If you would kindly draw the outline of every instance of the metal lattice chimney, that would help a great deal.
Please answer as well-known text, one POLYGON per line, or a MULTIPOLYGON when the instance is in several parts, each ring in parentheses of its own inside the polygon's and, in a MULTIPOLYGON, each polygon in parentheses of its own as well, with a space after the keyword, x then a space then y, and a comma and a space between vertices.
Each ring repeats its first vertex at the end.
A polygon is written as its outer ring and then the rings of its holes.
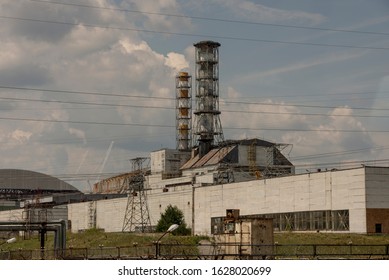
POLYGON ((187 72, 180 72, 176 77, 176 133, 176 142, 177 146, 176 149, 182 151, 186 151, 191 149, 191 124, 192 107, 191 92, 191 76, 189 76, 187 72))
POLYGON ((199 155, 201 157, 208 153, 214 145, 223 142, 223 134, 220 120, 219 101, 219 51, 218 49, 220 45, 218 42, 208 41, 202 41, 195 44, 195 61, 196 63, 195 80, 196 108, 194 114, 195 116, 193 132, 194 136, 194 144, 199 146, 199 155))

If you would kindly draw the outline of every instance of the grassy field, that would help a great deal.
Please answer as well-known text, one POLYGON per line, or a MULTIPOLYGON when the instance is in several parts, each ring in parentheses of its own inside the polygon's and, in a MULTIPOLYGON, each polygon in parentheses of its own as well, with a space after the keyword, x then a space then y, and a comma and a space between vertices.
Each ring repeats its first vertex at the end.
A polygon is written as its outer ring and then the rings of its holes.
MULTIPOLYGON (((80 233, 68 233, 66 244, 67 248, 98 248, 99 246, 110 247, 118 247, 133 246, 134 244, 145 245, 151 244, 158 239, 161 235, 160 233, 145 234, 123 233, 106 233, 97 229, 93 229, 80 233)), ((289 232, 285 233, 274 233, 274 240, 277 244, 282 245, 297 244, 301 245, 308 244, 327 244, 346 245, 351 243, 355 245, 379 245, 389 244, 389 235, 371 235, 340 233, 298 233, 289 232)), ((5 244, 1 246, 1 250, 33 249, 39 249, 40 245, 39 235, 35 235, 26 240, 19 236, 16 243, 10 244, 5 244)), ((202 239, 209 239, 208 237, 196 236, 176 236, 168 235, 163 238, 163 243, 192 244, 196 244, 202 239)), ((45 241, 47 250, 53 248, 53 235, 48 235, 45 241)))

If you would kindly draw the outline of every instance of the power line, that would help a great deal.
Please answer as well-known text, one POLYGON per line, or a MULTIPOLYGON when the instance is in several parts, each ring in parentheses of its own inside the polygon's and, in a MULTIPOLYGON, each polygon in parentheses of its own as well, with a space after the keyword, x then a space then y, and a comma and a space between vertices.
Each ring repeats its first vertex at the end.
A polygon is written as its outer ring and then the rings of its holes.
POLYGON ((375 160, 352 161, 334 162, 321 163, 313 164, 312 163, 308 164, 304 164, 294 165, 294 167, 299 168, 305 168, 315 166, 328 166, 347 165, 351 165, 356 166, 354 165, 359 165, 359 166, 363 164, 370 163, 389 162, 389 159, 373 159, 375 160))
POLYGON ((183 33, 166 31, 159 31, 146 29, 123 27, 103 26, 99 25, 83 23, 75 23, 60 21, 47 20, 28 18, 9 16, 0 15, 0 18, 13 20, 24 21, 53 24, 73 26, 77 26, 81 25, 87 27, 104 29, 111 30, 116 30, 138 32, 170 35, 202 38, 211 37, 215 39, 233 40, 237 41, 256 42, 276 44, 302 45, 304 46, 327 47, 345 48, 358 49, 379 50, 383 50, 388 51, 389 47, 377 47, 359 46, 351 45, 329 44, 291 41, 273 40, 260 39, 239 37, 225 36, 216 35, 196 34, 183 33))
POLYGON ((1 100, 25 101, 33 102, 54 103, 64 104, 85 105, 98 106, 119 107, 142 108, 143 109, 175 109, 171 107, 155 106, 138 105, 120 104, 100 103, 92 102, 68 101, 50 100, 38 99, 18 98, 4 97, 0 97, 1 100))
MULTIPOLYGON (((0 88, 6 89, 10 89, 28 91, 48 92, 57 93, 82 94, 80 95, 92 95, 112 97, 140 98, 149 99, 172 100, 177 100, 172 97, 156 97, 152 96, 130 95, 125 94, 105 93, 98 92, 76 91, 66 90, 48 89, 24 87, 2 86, 0 84, 0 88)), ((257 105, 274 106, 293 107, 311 108, 332 109, 336 109, 340 106, 329 106, 315 105, 293 104, 276 103, 258 102, 232 101, 228 101, 231 99, 221 99, 221 102, 227 104, 257 105)), ((347 107, 347 109, 355 110, 384 111, 389 111, 389 109, 382 108, 366 107, 347 107)))
MULTIPOLYGON (((33 118, 22 118, 4 117, 0 117, 1 120, 20 121, 40 122, 61 123, 83 124, 92 125, 101 125, 124 126, 149 127, 166 128, 175 128, 175 125, 151 124, 127 123, 102 122, 90 121, 82 121, 60 120, 37 119, 33 118)), ((261 131, 277 131, 312 132, 327 132, 362 133, 388 133, 389 130, 372 130, 334 129, 312 129, 290 128, 261 128, 239 127, 225 127, 226 130, 238 130, 261 131)))
MULTIPOLYGON (((224 103, 228 103, 240 104, 251 105, 258 105, 275 106, 294 107, 313 108, 332 109, 336 109, 340 107, 338 106, 329 106, 313 105, 293 104, 274 103, 258 102, 253 102, 237 101, 233 102, 229 101, 224 103)), ((359 107, 347 107, 347 109, 358 110, 366 110, 389 111, 389 109, 383 108, 377 108, 359 107)))
MULTIPOLYGON (((65 101, 37 99, 20 98, 8 97, 0 97, 0 100, 23 101, 33 102, 52 103, 64 104, 83 105, 97 106, 120 107, 136 108, 145 109, 157 109, 176 110, 173 106, 168 107, 160 106, 132 105, 126 104, 98 103, 94 102, 65 101)), ((345 114, 327 114, 313 113, 291 112, 282 112, 260 111, 238 110, 226 110, 222 109, 222 112, 231 113, 238 113, 255 114, 286 115, 309 116, 339 117, 348 117, 373 118, 389 118, 389 116, 381 115, 361 115, 355 114, 351 115, 345 114)))
POLYGON ((310 155, 306 155, 297 157, 291 157, 291 160, 295 161, 311 159, 315 159, 325 157, 335 156, 339 156, 349 154, 353 154, 362 152, 376 150, 374 151, 383 150, 389 149, 389 146, 385 146, 383 147, 377 147, 358 149, 350 150, 333 152, 323 153, 310 155))
POLYGON ((362 130, 348 129, 350 130, 344 129, 310 129, 290 128, 259 128, 239 127, 223 127, 223 129, 230 130, 239 130, 264 131, 269 131, 298 132, 332 132, 353 133, 385 133, 389 132, 389 130, 362 130))
POLYGON ((122 123, 106 122, 86 121, 81 121, 61 120, 51 120, 45 119, 25 118, 1 117, 0 117, 0 119, 4 120, 17 121, 24 121, 39 122, 60 123, 84 124, 91 125, 102 125, 123 126, 127 126, 148 127, 154 127, 167 128, 176 127, 171 125, 155 124, 147 124, 127 123, 122 123))
MULTIPOLYGON (((0 89, 20 90, 27 91, 55 92, 60 93, 80 94, 87 95, 93 95, 115 97, 137 98, 152 99, 171 100, 175 100, 175 98, 169 97, 148 96, 138 95, 133 95, 113 93, 106 93, 98 92, 82 91, 68 90, 52 89, 38 88, 24 87, 8 86, 0 85, 0 89)), ((366 91, 364 92, 335 92, 325 93, 325 95, 359 95, 374 94, 378 91, 366 91)), ((316 94, 308 94, 278 95, 270 94, 272 95, 262 97, 262 98, 285 97, 289 97, 293 98, 296 97, 319 96, 316 94)), ((227 98, 229 99, 224 98, 221 100, 228 100, 225 102, 229 102, 233 103, 233 101, 227 101, 237 99, 242 100, 241 96, 240 98, 227 98)), ((389 91, 380 91, 380 93, 389 93, 389 91)), ((318 95, 323 97, 323 94, 318 95)))
POLYGON ((341 32, 350 33, 362 34, 379 35, 383 35, 387 36, 389 33, 368 31, 352 30, 341 29, 327 28, 313 27, 293 25, 279 24, 268 23, 238 20, 232 20, 228 19, 216 18, 197 16, 191 16, 180 14, 174 14, 151 12, 118 8, 106 7, 90 5, 83 4, 69 3, 64 3, 52 1, 34 0, 29 0, 32 2, 37 2, 41 3, 68 6, 73 6, 77 7, 98 9, 105 10, 115 11, 129 13, 136 13, 150 15, 164 16, 171 17, 192 19, 197 20, 202 20, 218 22, 231 23, 243 24, 252 25, 267 26, 278 27, 296 29, 301 29, 321 31, 341 32))
POLYGON ((133 95, 124 94, 95 92, 83 91, 65 90, 53 89, 35 88, 27 87, 5 86, 0 86, 0 88, 5 89, 19 90, 28 91, 49 92, 54 93, 67 93, 71 94, 90 95, 102 96, 115 97, 138 98, 151 99, 172 100, 176 100, 174 98, 162 97, 155 96, 133 95))
POLYGON ((289 115, 294 116, 292 115, 301 116, 310 116, 339 117, 350 117, 371 118, 389 118, 389 116, 381 115, 378 116, 374 115, 362 115, 354 114, 350 115, 344 114, 327 114, 321 113, 323 114, 317 113, 312 113, 292 112, 277 112, 261 111, 257 111, 237 110, 222 110, 222 112, 234 113, 238 113, 240 114, 244 113, 251 114, 260 114, 281 115, 289 115))

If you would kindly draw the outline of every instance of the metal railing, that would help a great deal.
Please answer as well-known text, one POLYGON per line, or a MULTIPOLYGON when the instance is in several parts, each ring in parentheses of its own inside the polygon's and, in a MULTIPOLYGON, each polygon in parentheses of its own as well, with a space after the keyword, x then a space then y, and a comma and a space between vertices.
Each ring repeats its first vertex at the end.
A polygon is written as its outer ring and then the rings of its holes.
POLYGON ((60 251, 56 250, 22 250, 0 251, 0 259, 18 260, 61 259, 87 259, 91 260, 106 259, 216 259, 214 260, 223 259, 389 259, 389 244, 375 245, 366 245, 348 244, 344 245, 334 244, 304 244, 284 245, 280 244, 264 245, 220 244, 198 244, 194 245, 153 243, 148 245, 137 245, 118 247, 108 247, 100 246, 96 248, 69 248, 60 251))

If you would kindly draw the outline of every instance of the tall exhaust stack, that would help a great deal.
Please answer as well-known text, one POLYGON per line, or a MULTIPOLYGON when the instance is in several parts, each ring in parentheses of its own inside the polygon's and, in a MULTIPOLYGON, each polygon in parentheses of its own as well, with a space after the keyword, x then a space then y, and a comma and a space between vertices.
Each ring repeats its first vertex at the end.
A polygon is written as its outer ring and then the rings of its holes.
POLYGON ((176 77, 176 133, 177 131, 176 138, 177 150, 184 151, 189 151, 191 148, 191 138, 192 134, 191 129, 192 102, 191 97, 191 76, 189 76, 187 72, 180 72, 176 77))
POLYGON ((224 141, 223 136, 222 128, 220 120, 219 101, 219 51, 220 43, 211 41, 202 41, 195 44, 195 69, 195 89, 196 103, 194 128, 194 142, 199 148, 199 155, 202 157, 211 150, 212 146, 216 145, 224 141))

